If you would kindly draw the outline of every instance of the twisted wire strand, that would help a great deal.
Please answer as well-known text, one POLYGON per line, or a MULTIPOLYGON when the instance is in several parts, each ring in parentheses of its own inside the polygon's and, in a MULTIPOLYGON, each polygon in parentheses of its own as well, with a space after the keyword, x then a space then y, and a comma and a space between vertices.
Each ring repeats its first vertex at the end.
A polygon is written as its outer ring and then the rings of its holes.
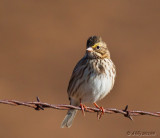
MULTIPOLYGON (((81 110, 83 109, 79 106, 77 106, 62 104, 51 104, 40 102, 39 98, 37 96, 37 101, 35 102, 25 102, 14 100, 0 100, 0 103, 4 104, 13 105, 15 106, 20 105, 32 108, 36 110, 44 110, 44 108, 50 108, 54 109, 63 110, 74 109, 81 110)), ((132 120, 133 120, 132 116, 149 115, 149 116, 160 117, 160 112, 155 112, 139 111, 129 111, 128 109, 128 105, 127 105, 124 110, 121 110, 113 108, 106 108, 103 110, 104 113, 115 114, 113 113, 118 113, 124 115, 124 117, 126 117, 132 120)), ((90 107, 85 106, 85 107, 84 111, 87 112, 93 112, 91 113, 97 112, 97 114, 102 112, 102 111, 102 110, 98 108, 90 107)))

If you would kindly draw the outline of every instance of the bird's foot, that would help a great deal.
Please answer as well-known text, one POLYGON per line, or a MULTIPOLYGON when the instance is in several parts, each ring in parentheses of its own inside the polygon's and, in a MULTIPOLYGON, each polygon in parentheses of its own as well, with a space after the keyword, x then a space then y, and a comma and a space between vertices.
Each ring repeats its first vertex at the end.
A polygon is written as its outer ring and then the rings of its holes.
POLYGON ((85 110, 87 110, 87 108, 84 104, 80 103, 80 106, 82 110, 82 113, 85 117, 85 110))
POLYGON ((104 116, 105 110, 102 106, 100 108, 96 103, 92 103, 94 104, 96 108, 100 109, 100 115, 98 111, 97 116, 98 121, 102 116, 103 114, 104 116))

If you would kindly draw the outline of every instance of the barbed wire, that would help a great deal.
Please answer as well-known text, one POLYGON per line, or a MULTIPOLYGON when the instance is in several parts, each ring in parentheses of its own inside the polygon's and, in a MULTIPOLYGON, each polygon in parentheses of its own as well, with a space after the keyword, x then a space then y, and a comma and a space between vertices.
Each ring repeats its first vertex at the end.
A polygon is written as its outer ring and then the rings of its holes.
MULTIPOLYGON (((15 106, 20 105, 32 108, 36 110, 44 110, 44 108, 49 108, 61 110, 65 110, 72 109, 81 110, 83 109, 79 106, 77 106, 62 104, 51 104, 40 102, 39 98, 37 96, 37 101, 35 102, 23 102, 15 100, 0 100, 0 103, 4 104, 13 105, 15 106)), ((149 115, 149 116, 160 117, 160 112, 155 112, 139 111, 129 111, 128 109, 128 105, 127 105, 124 110, 121 110, 113 108, 105 108, 103 109, 103 113, 113 114, 114 113, 118 113, 123 115, 131 120, 133 120, 132 116, 149 115)), ((84 111, 87 112, 94 112, 92 113, 96 112, 99 117, 98 118, 100 118, 102 114, 102 109, 98 108, 90 107, 85 106, 84 111), (99 115, 99 113, 101 113, 100 116, 99 115)))

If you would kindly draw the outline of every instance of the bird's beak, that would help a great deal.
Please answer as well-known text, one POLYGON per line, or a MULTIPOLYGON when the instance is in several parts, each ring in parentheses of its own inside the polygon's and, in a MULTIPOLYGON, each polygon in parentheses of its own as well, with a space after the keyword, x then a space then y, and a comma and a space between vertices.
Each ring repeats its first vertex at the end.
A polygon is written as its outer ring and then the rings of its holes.
POLYGON ((86 49, 88 52, 92 52, 94 50, 92 49, 94 48, 90 47, 86 49))

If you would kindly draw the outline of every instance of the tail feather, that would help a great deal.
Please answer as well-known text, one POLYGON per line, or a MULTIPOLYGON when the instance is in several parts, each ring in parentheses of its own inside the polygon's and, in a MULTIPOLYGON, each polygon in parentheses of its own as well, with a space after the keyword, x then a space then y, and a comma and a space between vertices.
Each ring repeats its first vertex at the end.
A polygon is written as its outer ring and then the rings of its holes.
POLYGON ((69 109, 69 112, 68 110, 67 114, 62 122, 61 127, 62 128, 67 127, 67 128, 71 127, 73 121, 77 112, 77 110, 73 109, 69 109))

